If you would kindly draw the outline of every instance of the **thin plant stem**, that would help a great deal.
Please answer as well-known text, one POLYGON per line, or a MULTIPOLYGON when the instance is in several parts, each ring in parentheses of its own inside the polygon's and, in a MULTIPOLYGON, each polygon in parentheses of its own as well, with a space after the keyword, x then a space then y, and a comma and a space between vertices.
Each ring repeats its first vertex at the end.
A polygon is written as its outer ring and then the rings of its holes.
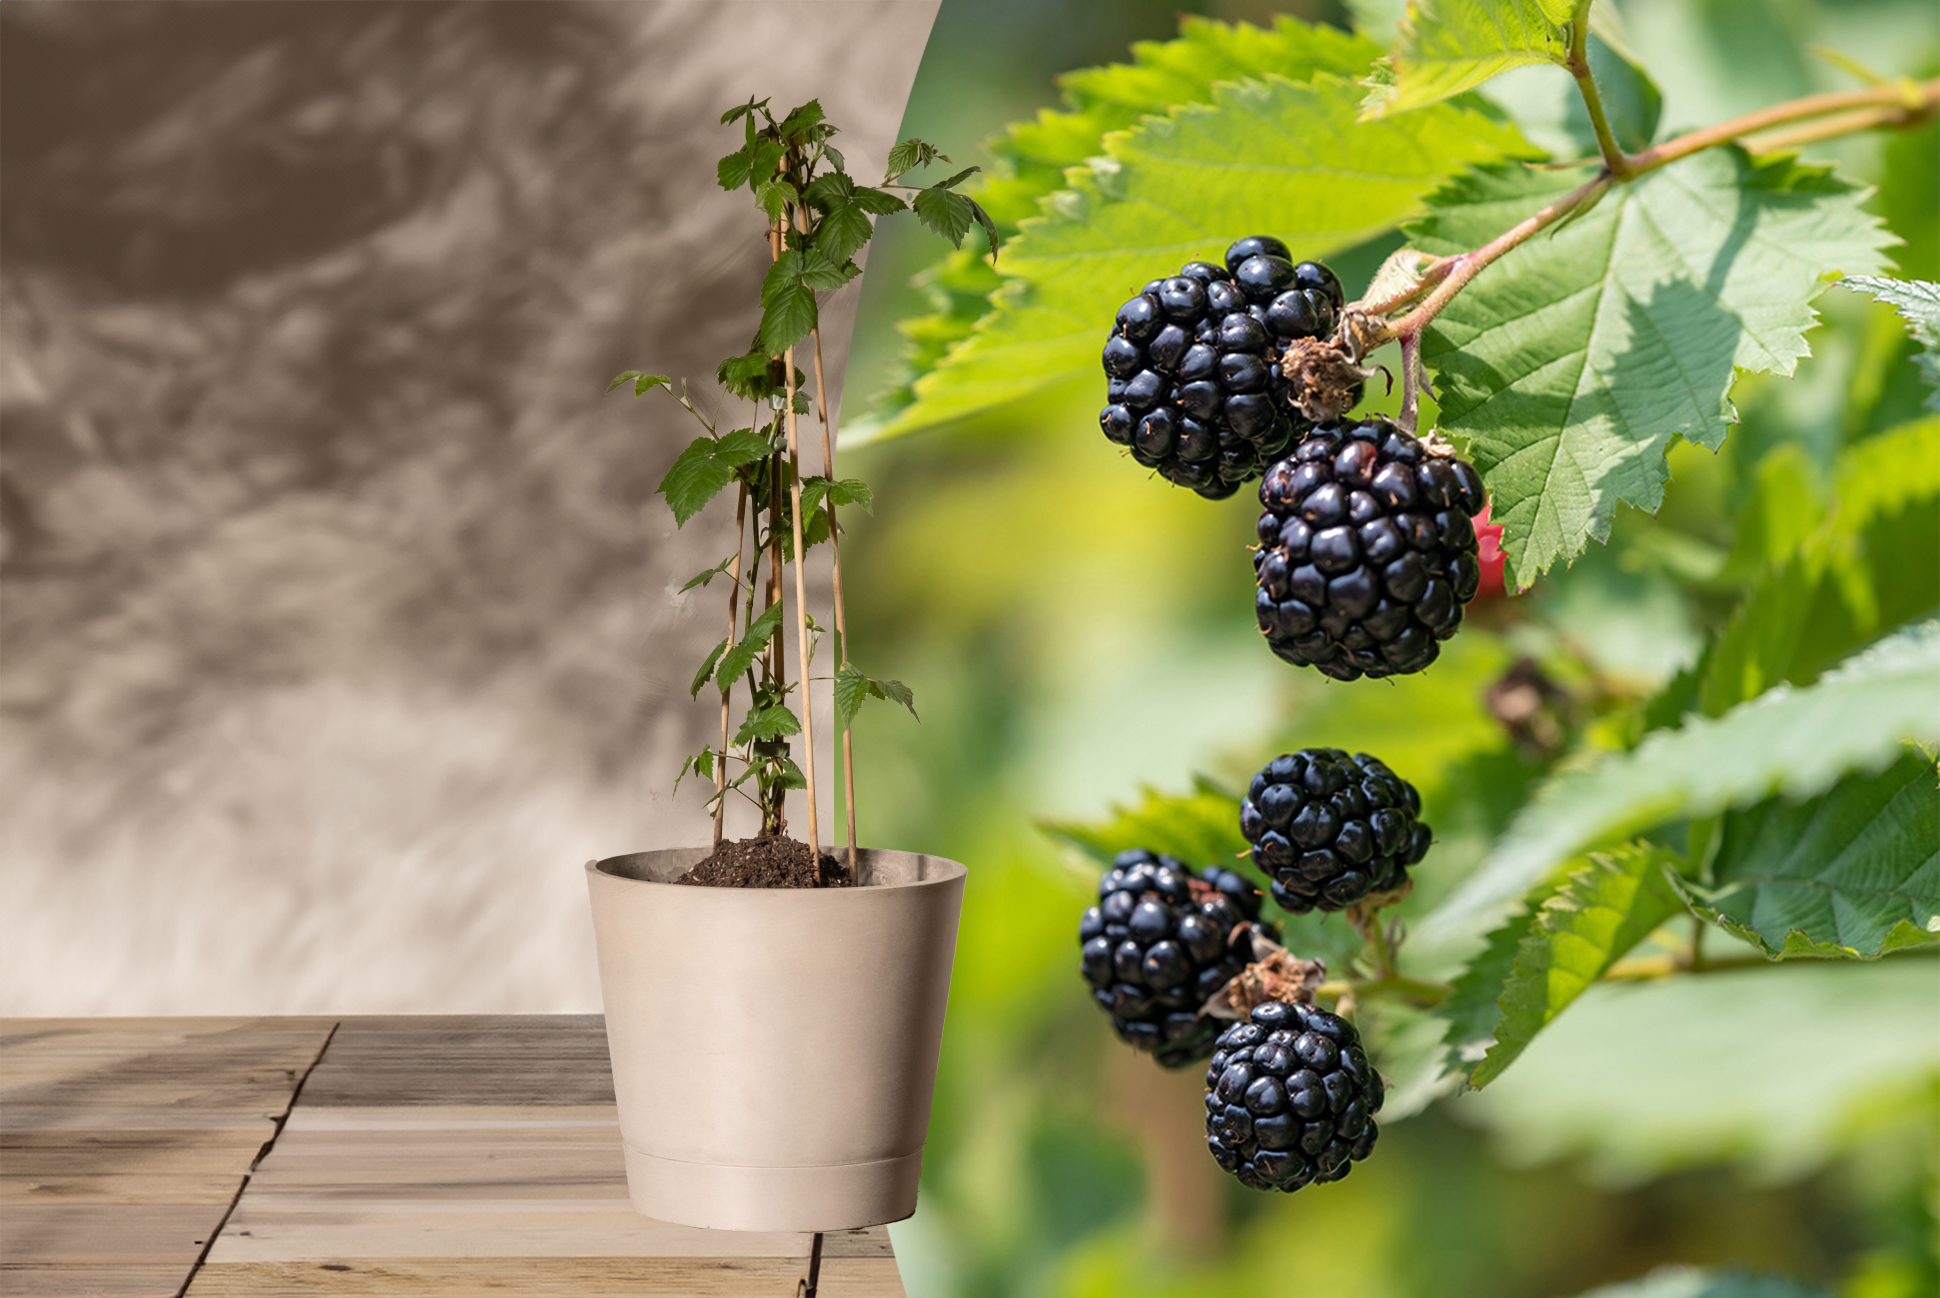
POLYGON ((1421 335, 1417 332, 1402 336, 1400 340, 1403 394, 1398 423, 1403 430, 1411 435, 1415 433, 1418 422, 1421 366, 1420 355, 1421 335))
POLYGON ((1344 997, 1366 1000, 1382 999, 1395 1000, 1421 1008, 1433 1008, 1447 1000, 1454 993, 1451 985, 1398 975, 1367 980, 1328 980, 1315 989, 1316 996, 1338 999, 1344 997))
POLYGON ((1630 173, 1631 163, 1618 144, 1610 126, 1587 58, 1587 41, 1590 29, 1588 18, 1591 0, 1580 0, 1571 23, 1571 44, 1565 67, 1576 81, 1589 116, 1605 169, 1614 177, 1624 180, 1630 173))
POLYGON ((1603 172, 1479 248, 1443 259, 1424 270, 1423 283, 1434 277, 1440 281, 1423 301, 1386 329, 1379 341, 1419 334, 1474 277, 1502 255, 1563 218, 1588 209, 1614 184, 1626 183, 1695 153, 1756 135, 1764 147, 1782 147, 1875 127, 1910 125, 1934 115, 1940 107, 1940 78, 1918 83, 1904 81, 1876 87, 1810 96, 1776 105, 1680 136, 1635 154, 1623 155, 1621 175, 1606 162, 1603 172))
MULTIPOLYGON (((713 822, 713 846, 718 849, 723 839, 730 718, 730 692, 732 682, 726 682, 721 689, 721 740, 717 763, 716 788, 716 810, 713 822)), ((742 479, 737 498, 736 523, 737 548, 730 571, 729 612, 727 643, 730 648, 734 645, 740 587, 740 573, 745 534, 745 523, 749 493, 747 482, 742 479)))

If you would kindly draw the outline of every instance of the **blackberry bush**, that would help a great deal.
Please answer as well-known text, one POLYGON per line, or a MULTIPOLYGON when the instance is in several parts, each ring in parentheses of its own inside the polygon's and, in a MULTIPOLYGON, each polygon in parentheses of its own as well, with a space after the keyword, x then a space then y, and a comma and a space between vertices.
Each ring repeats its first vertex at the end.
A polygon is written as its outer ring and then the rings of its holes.
POLYGON ((1465 604, 1478 590, 1481 573, 1473 518, 1485 507, 1484 486, 1472 466, 1452 455, 1438 454, 1387 418, 1376 417, 1313 427, 1288 458, 1274 465, 1261 484, 1255 571, 1257 621, 1274 653, 1291 664, 1312 666, 1339 681, 1417 672, 1435 661, 1441 643, 1459 629, 1465 604))
POLYGON ((1368 1060, 1352 1023, 1311 1005, 1270 1002, 1253 1008, 1247 1021, 1229 1025, 1217 1038, 1206 1076, 1207 1145, 1218 1164, 1248 1187, 1292 1192, 1312 1183, 1339 1180, 1372 1150, 1378 1134, 1373 1118, 1382 1105, 1385 1084, 1368 1060))
POLYGON ((1421 861, 1432 839, 1430 828, 1417 820, 1421 804, 1417 791, 1373 756, 1326 748, 1310 748, 1277 757, 1253 777, 1240 808, 1240 829, 1251 846, 1253 863, 1270 877, 1273 901, 1287 912, 1338 911, 1374 895, 1394 892, 1406 884, 1406 868, 1421 861))
POLYGON ((1099 419, 1105 435, 1168 480, 1214 500, 1224 498, 1265 471, 1309 425, 1289 407, 1280 359, 1292 341, 1332 334, 1344 298, 1337 277, 1318 262, 1294 264, 1284 243, 1267 236, 1250 236, 1230 245, 1222 266, 1190 261, 1173 277, 1152 281, 1120 308, 1102 354, 1109 400, 1099 419))
POLYGON ((1277 941, 1277 928, 1259 923, 1261 900, 1258 890, 1235 872, 1209 867, 1196 874, 1176 858, 1136 848, 1119 854, 1099 885, 1099 904, 1086 910, 1080 924, 1083 975, 1122 1040, 1153 1055, 1162 1066, 1177 1067, 1205 1058, 1218 1031, 1219 1021, 1200 1016, 1199 1009, 1252 959, 1252 936, 1256 930, 1277 941))

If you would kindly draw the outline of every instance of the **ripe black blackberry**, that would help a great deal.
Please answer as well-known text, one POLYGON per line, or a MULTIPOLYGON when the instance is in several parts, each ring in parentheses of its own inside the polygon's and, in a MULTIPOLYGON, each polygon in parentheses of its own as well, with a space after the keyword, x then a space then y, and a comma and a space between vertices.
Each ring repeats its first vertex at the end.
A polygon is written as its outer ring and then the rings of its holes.
POLYGON ((1276 656, 1344 681, 1420 671, 1436 659, 1440 643, 1458 630, 1466 602, 1476 594, 1481 572, 1473 520, 1486 502, 1481 480, 1471 465, 1450 455, 1436 454, 1385 417, 1316 425, 1288 457, 1271 467, 1260 487, 1259 549, 1255 553, 1257 622, 1276 656))
POLYGON ((1280 358, 1292 340, 1332 334, 1341 303, 1341 287, 1332 272, 1317 263, 1292 264, 1285 244, 1264 235, 1236 241, 1227 251, 1224 269, 1206 262, 1190 262, 1174 277, 1152 281, 1120 308, 1101 357, 1109 382, 1100 426, 1111 441, 1129 447, 1135 461, 1212 499, 1224 498, 1266 471, 1308 426, 1288 406, 1280 358))
POLYGON ((1419 863, 1433 839, 1429 827, 1419 822, 1420 800, 1417 791, 1374 757, 1328 748, 1309 748, 1275 758, 1253 778, 1240 808, 1240 829, 1251 846, 1254 865, 1270 877, 1274 903, 1290 913, 1341 910, 1374 893, 1392 892, 1405 884, 1407 867, 1419 863))
POLYGON ((1179 1067, 1206 1057, 1221 1023, 1199 1015, 1199 1008, 1252 960, 1252 934, 1257 930, 1277 941, 1277 929, 1258 922, 1262 899, 1256 888, 1235 872, 1209 867, 1196 874, 1175 858, 1135 848, 1119 854, 1099 885, 1099 904, 1086 910, 1081 921, 1082 970, 1098 1004, 1107 1011, 1118 1034, 1129 1044, 1152 1053, 1162 1066, 1179 1067))
POLYGON ((1368 1060, 1354 1027, 1342 1018, 1312 1006, 1270 1002, 1253 1008, 1248 1021, 1232 1024, 1217 1039, 1206 1076, 1207 1142, 1217 1163, 1248 1187, 1292 1192, 1312 1183, 1338 1180, 1371 1151, 1378 1134, 1373 1118, 1382 1105, 1385 1084, 1368 1060))

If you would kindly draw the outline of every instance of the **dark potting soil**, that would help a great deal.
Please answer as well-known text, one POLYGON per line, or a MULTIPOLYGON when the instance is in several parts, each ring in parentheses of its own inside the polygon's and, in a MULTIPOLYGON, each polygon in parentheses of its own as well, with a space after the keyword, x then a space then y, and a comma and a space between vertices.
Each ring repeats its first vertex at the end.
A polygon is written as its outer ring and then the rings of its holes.
POLYGON ((852 883, 847 866, 829 854, 821 854, 819 865, 805 842, 782 836, 761 836, 721 843, 712 854, 677 879, 677 883, 719 887, 766 888, 846 887, 852 883))

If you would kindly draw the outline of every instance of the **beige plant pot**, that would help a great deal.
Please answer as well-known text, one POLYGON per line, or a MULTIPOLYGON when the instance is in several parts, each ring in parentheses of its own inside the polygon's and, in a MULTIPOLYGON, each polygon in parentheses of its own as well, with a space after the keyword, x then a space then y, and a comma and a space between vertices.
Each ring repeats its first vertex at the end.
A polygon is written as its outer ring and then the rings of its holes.
POLYGON ((671 883, 712 849, 690 847, 613 857, 587 864, 606 1020, 631 1202, 642 1215, 683 1225, 754 1231, 830 1231, 900 1220, 913 1212, 938 1056, 966 868, 943 858, 874 849, 858 853, 864 886, 824 890, 711 888, 671 883))

